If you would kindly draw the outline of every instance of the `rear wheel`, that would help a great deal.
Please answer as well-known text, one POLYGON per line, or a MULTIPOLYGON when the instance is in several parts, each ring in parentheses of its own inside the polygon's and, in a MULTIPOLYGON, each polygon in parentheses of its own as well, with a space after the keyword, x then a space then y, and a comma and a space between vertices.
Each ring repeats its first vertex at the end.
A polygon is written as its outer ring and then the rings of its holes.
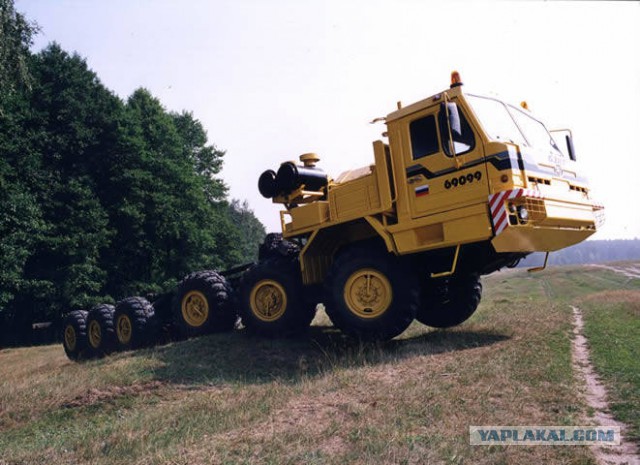
POLYGON ((180 334, 186 337, 196 336, 216 331, 228 331, 233 329, 237 317, 229 301, 231 290, 225 278, 215 271, 199 271, 186 276, 178 287, 172 304, 173 321, 180 334))
POLYGON ((382 252, 377 252, 370 247, 356 246, 340 254, 333 264, 327 280, 327 313, 335 326, 348 335, 365 340, 388 340, 402 333, 411 323, 415 317, 419 304, 418 283, 409 271, 395 256, 382 252))
POLYGON ((91 309, 88 314, 87 319, 87 348, 90 355, 99 357, 110 353, 114 350, 116 343, 116 339, 113 320, 114 312, 114 305, 102 304, 91 309))
POLYGON ((87 334, 86 330, 87 324, 87 316, 88 312, 84 310, 77 310, 69 313, 65 318, 63 324, 63 345, 65 352, 69 359, 74 360, 80 359, 85 353, 87 346, 87 334))
POLYGON ((423 291, 422 306, 417 315, 417 320, 426 325, 438 328, 446 328, 459 325, 471 317, 476 310, 480 302, 482 293, 482 286, 478 274, 468 274, 428 283, 423 291))
POLYGON ((306 329, 315 315, 315 303, 308 302, 304 297, 304 288, 302 284, 298 262, 294 260, 273 258, 259 263, 244 276, 240 290, 239 309, 243 325, 253 334, 275 337, 292 335, 306 329))
POLYGON ((155 316, 153 306, 144 297, 130 297, 118 302, 115 308, 114 319, 117 346, 121 350, 127 350, 144 346, 153 342, 155 337, 155 316))

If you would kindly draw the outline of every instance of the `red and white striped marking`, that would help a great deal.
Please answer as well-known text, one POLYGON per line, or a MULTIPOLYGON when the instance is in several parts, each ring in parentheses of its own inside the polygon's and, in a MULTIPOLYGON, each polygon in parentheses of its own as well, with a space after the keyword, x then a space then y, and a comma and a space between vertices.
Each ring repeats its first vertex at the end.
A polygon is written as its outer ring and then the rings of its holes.
POLYGON ((495 235, 499 234, 509 225, 507 207, 506 209, 505 201, 522 197, 537 198, 543 198, 542 194, 538 191, 529 189, 516 188, 518 189, 507 190, 489 195, 489 203, 495 235))

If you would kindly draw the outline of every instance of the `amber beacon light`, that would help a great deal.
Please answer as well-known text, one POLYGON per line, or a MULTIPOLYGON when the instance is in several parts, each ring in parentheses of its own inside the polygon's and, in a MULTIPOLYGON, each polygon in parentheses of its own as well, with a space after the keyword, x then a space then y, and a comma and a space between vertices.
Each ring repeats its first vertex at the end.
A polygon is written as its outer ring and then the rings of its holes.
POLYGON ((458 71, 453 71, 451 74, 451 83, 450 87, 452 88, 456 87, 464 85, 463 84, 460 75, 458 71))

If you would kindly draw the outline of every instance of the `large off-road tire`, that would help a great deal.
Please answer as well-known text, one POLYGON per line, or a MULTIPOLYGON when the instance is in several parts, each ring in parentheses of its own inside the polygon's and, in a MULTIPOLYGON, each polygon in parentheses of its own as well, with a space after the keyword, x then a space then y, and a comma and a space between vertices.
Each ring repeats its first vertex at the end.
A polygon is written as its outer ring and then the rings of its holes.
POLYGON ((110 353, 116 348, 116 339, 114 327, 114 306, 107 304, 101 304, 92 308, 89 312, 87 318, 87 351, 90 357, 100 357, 110 353))
POLYGON ((470 318, 476 310, 480 302, 482 293, 482 286, 478 274, 468 274, 455 277, 429 282, 423 290, 421 307, 417 315, 417 320, 428 326, 439 328, 446 328, 458 325, 470 318))
POLYGON ((199 271, 186 276, 180 283, 175 294, 172 305, 173 323, 179 334, 184 337, 192 337, 213 332, 229 331, 233 329, 237 319, 237 315, 230 304, 231 289, 226 279, 216 271, 199 271))
POLYGON ((87 346, 87 318, 88 312, 84 310, 76 310, 69 313, 65 318, 63 322, 63 345, 65 352, 69 359, 74 360, 80 360, 85 354, 87 346))
MULTIPOLYGON (((262 262, 273 259, 282 261, 284 259, 294 260, 300 255, 300 246, 296 243, 284 239, 281 233, 268 233, 258 250, 259 261, 262 262)), ((315 309, 318 303, 322 302, 324 295, 323 291, 324 289, 322 285, 316 285, 314 286, 306 286, 303 295, 305 302, 313 308, 315 313, 315 309)))
POLYGON ((346 334, 366 341, 381 340, 388 340, 402 333, 413 321, 419 306, 419 283, 407 267, 396 257, 383 251, 372 250, 372 246, 353 246, 341 253, 336 259, 326 281, 327 313, 334 325, 346 334))
POLYGON ((148 300, 142 297, 129 297, 118 302, 115 308, 114 318, 114 322, 116 337, 116 343, 118 350, 128 350, 137 348, 152 344, 155 340, 157 326, 155 323, 155 317, 154 308, 148 300))
POLYGON ((259 247, 258 253, 259 261, 264 261, 270 259, 284 257, 295 257, 299 255, 300 249, 298 245, 283 238, 281 233, 268 233, 263 242, 259 247))
POLYGON ((242 281, 239 294, 238 305, 241 320, 246 329, 252 334, 271 337, 284 337, 299 334, 307 329, 315 315, 316 303, 311 303, 305 299, 305 290, 302 283, 298 261, 281 257, 267 260, 259 263, 247 272, 242 281))

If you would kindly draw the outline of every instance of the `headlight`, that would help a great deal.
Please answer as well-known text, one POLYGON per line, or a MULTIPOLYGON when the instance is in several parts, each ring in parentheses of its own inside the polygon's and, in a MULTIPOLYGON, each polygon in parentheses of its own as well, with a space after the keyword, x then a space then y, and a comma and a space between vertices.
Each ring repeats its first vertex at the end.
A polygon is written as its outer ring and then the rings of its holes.
POLYGON ((517 209, 518 216, 520 220, 523 224, 527 223, 529 219, 529 214, 527 209, 523 206, 519 206, 517 209))

